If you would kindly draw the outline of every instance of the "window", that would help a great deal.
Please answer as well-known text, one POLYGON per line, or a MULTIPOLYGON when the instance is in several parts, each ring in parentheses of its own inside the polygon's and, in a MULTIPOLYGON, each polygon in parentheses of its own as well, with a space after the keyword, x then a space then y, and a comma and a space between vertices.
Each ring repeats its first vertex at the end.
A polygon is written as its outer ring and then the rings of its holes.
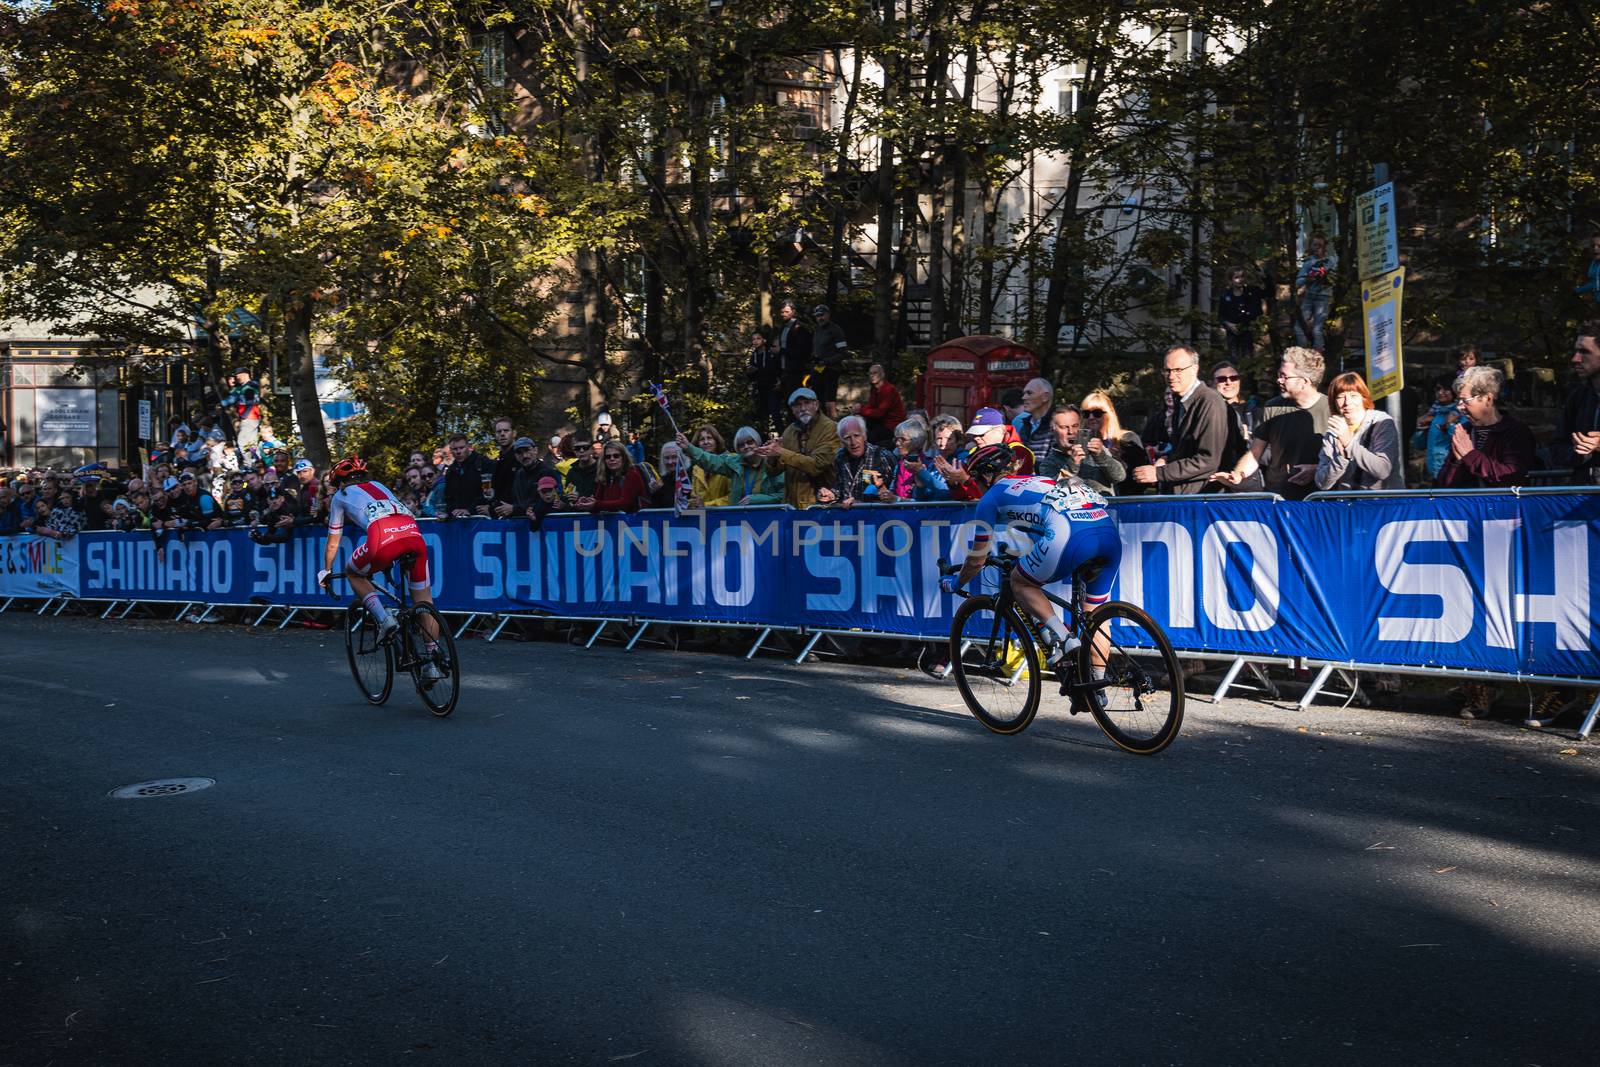
POLYGON ((715 181, 722 181, 727 178, 729 160, 726 111, 726 97, 719 96, 712 103, 708 119, 710 127, 709 147, 712 161, 711 178, 715 181))
POLYGON ((1075 115, 1082 105, 1081 92, 1081 83, 1079 79, 1074 78, 1059 82, 1057 113, 1065 118, 1075 115))
POLYGON ((475 124, 469 128, 474 135, 482 138, 503 137, 507 132, 503 111, 506 84, 506 39, 504 31, 491 31, 473 36, 472 43, 478 69, 479 81, 472 94, 473 100, 483 115, 484 121, 481 127, 475 124))
POLYGON ((477 52, 481 78, 484 86, 491 88, 503 88, 507 85, 506 68, 506 40, 504 31, 492 31, 473 37, 473 44, 477 52))

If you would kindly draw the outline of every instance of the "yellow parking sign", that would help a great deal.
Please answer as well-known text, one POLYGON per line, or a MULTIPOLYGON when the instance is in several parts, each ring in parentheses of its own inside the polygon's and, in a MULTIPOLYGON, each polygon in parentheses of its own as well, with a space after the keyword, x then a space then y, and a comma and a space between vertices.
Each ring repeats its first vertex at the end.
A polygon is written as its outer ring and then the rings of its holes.
POLYGON ((1405 268, 1401 267, 1367 280, 1362 284, 1362 301, 1366 359, 1366 377, 1372 396, 1376 400, 1400 391, 1403 387, 1403 368, 1401 350, 1401 306, 1405 268))

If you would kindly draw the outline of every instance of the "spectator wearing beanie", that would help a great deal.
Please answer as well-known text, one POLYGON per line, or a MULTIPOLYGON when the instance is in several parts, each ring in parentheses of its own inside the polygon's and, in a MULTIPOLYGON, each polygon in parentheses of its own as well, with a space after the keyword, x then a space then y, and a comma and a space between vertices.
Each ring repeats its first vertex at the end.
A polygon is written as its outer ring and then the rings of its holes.
POLYGON ((696 469, 697 476, 703 471, 726 478, 730 485, 729 504, 736 505, 778 504, 784 501, 784 474, 773 471, 763 462, 757 451, 762 442, 760 434, 754 427, 744 426, 737 431, 734 438, 735 454, 716 454, 697 447, 684 436, 679 434, 677 442, 683 455, 696 469))

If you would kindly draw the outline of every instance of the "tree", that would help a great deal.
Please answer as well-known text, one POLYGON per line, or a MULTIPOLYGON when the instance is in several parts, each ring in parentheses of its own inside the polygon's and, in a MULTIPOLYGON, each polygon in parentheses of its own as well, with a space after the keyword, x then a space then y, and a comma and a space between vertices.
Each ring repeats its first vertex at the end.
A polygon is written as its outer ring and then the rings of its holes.
POLYGON ((551 309, 550 282, 564 256, 605 226, 575 223, 565 209, 591 202, 534 143, 479 135, 482 104, 467 88, 473 67, 466 29, 444 8, 337 1, 309 7, 280 0, 228 0, 200 6, 171 0, 117 0, 104 7, 73 2, 6 10, 7 84, 0 121, 11 160, 0 173, 0 258, 6 309, 42 318, 76 317, 105 337, 160 344, 197 316, 214 385, 220 381, 231 341, 225 319, 235 306, 254 310, 289 375, 305 452, 319 465, 328 461, 312 365, 314 336, 330 333, 369 416, 363 442, 385 425, 432 437, 440 419, 458 425, 531 400, 535 342, 551 309), (107 308, 108 291, 156 293, 140 308, 107 308), (472 364, 501 351, 515 338, 515 368, 472 364), (423 413, 423 420, 396 419, 400 409, 423 413))

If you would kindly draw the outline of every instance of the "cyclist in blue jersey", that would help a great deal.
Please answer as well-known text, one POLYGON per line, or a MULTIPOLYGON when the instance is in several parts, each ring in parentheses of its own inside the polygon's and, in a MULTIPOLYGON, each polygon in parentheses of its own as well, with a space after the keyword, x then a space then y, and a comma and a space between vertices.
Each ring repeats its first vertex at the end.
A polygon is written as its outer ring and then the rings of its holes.
POLYGON ((968 583, 981 571, 996 539, 1020 559, 1010 578, 1016 599, 1043 625, 1047 663, 1055 668, 1081 643, 1069 631, 1041 587, 1070 578, 1084 563, 1099 563, 1086 574, 1085 601, 1091 607, 1108 601, 1121 559, 1121 538, 1103 497, 1075 476, 1060 482, 1047 478, 1009 476, 1017 457, 1006 445, 986 445, 973 454, 966 469, 986 489, 977 506, 975 535, 960 573, 941 580, 941 589, 950 593, 968 583))

